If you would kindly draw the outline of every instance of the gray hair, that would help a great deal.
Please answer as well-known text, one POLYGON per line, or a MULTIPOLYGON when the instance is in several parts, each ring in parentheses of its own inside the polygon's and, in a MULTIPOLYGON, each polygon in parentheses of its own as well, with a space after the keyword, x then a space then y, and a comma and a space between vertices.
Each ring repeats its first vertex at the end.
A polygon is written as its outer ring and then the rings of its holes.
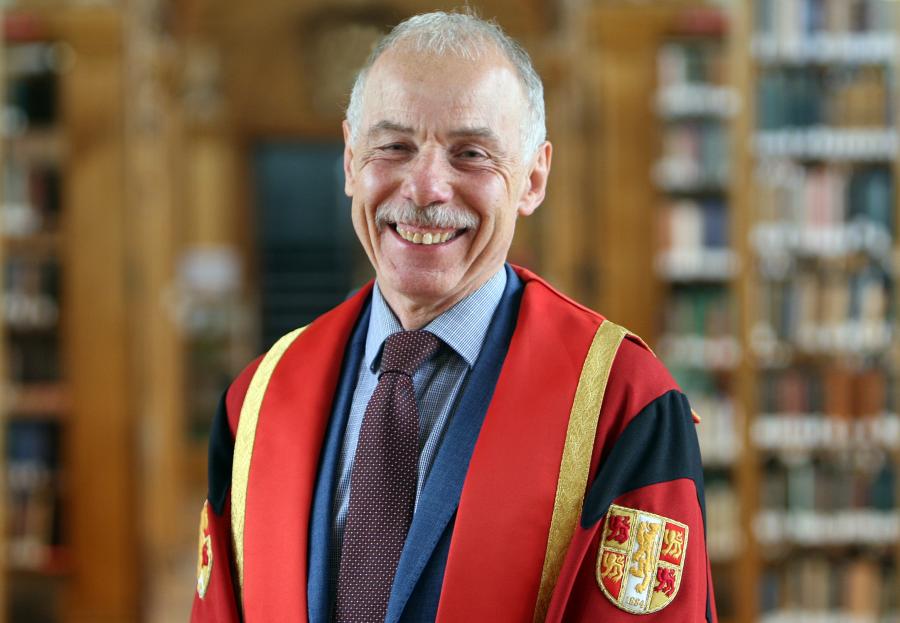
POLYGON ((486 21, 469 12, 461 13, 432 12, 411 17, 394 27, 390 33, 380 40, 357 75, 351 94, 346 116, 353 142, 357 139, 362 113, 362 100, 368 72, 382 54, 399 43, 411 43, 415 51, 439 56, 452 55, 469 60, 476 60, 488 51, 489 46, 494 46, 506 56, 516 70, 521 83, 528 107, 528 119, 522 130, 522 146, 526 159, 533 157, 539 147, 546 139, 545 109, 542 82, 534 68, 530 57, 521 45, 511 38, 494 21, 486 21))

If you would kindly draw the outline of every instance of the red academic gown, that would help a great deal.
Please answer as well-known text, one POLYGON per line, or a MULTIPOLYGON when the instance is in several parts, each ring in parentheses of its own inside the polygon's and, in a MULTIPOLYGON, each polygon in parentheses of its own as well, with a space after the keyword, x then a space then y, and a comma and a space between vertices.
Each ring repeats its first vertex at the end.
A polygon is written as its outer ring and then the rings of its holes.
MULTIPOLYGON (((628 335, 614 353, 591 448, 585 456, 586 486, 573 493, 559 490, 567 466, 561 463, 570 436, 569 421, 585 361, 603 317, 566 298, 528 270, 514 268, 525 284, 515 330, 466 474, 450 544, 437 615, 438 621, 599 621, 617 623, 636 620, 716 623, 705 536, 702 475, 690 407, 665 368, 638 338, 628 335), (567 504, 565 493, 579 508, 577 524, 565 529, 562 547, 549 536, 557 512, 567 504)), ((236 579, 229 495, 219 501, 220 514, 207 502, 201 522, 197 588, 191 622, 224 622, 305 621, 307 617, 306 585, 308 534, 297 526, 308 526, 321 446, 341 366, 340 355, 370 291, 371 286, 315 321, 289 346, 275 368, 262 401, 249 470, 243 538, 243 587, 236 579)), ((260 360, 255 361, 234 381, 226 396, 230 435, 234 436, 246 394, 260 360)))

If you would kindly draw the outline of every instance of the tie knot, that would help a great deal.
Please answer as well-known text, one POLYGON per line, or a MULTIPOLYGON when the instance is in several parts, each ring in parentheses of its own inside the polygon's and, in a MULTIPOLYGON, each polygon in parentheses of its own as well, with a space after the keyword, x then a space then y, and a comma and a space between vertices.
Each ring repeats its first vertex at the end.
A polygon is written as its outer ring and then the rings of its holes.
POLYGON ((395 372, 404 374, 411 377, 417 368, 437 351, 440 345, 440 340, 432 333, 420 330, 414 331, 400 331, 392 334, 386 339, 381 362, 381 373, 395 372))

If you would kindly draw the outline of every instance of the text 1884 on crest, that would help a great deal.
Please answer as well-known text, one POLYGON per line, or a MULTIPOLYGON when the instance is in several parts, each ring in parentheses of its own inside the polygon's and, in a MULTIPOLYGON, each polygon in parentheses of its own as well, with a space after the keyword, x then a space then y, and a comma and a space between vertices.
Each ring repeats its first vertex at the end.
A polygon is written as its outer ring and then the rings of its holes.
POLYGON ((633 614, 645 614, 659 611, 671 603, 679 590, 686 554, 689 530, 686 525, 668 518, 640 510, 611 505, 602 526, 596 573, 598 583, 602 591, 618 607, 633 614))

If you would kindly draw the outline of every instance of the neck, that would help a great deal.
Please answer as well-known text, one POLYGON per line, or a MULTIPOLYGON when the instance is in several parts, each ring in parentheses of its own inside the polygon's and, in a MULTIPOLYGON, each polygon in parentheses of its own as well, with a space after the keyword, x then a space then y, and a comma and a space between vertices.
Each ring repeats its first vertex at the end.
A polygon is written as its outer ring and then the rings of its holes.
POLYGON ((468 288, 441 299, 424 299, 405 296, 401 293, 393 291, 389 292, 386 288, 380 288, 381 293, 391 310, 396 316, 405 331, 420 329, 480 288, 492 277, 493 273, 487 279, 473 284, 468 288))
POLYGON ((382 290, 382 295, 390 308, 397 317, 404 330, 418 330, 425 326, 467 296, 471 292, 466 292, 460 296, 434 301, 425 302, 409 298, 397 293, 388 293, 382 290))

